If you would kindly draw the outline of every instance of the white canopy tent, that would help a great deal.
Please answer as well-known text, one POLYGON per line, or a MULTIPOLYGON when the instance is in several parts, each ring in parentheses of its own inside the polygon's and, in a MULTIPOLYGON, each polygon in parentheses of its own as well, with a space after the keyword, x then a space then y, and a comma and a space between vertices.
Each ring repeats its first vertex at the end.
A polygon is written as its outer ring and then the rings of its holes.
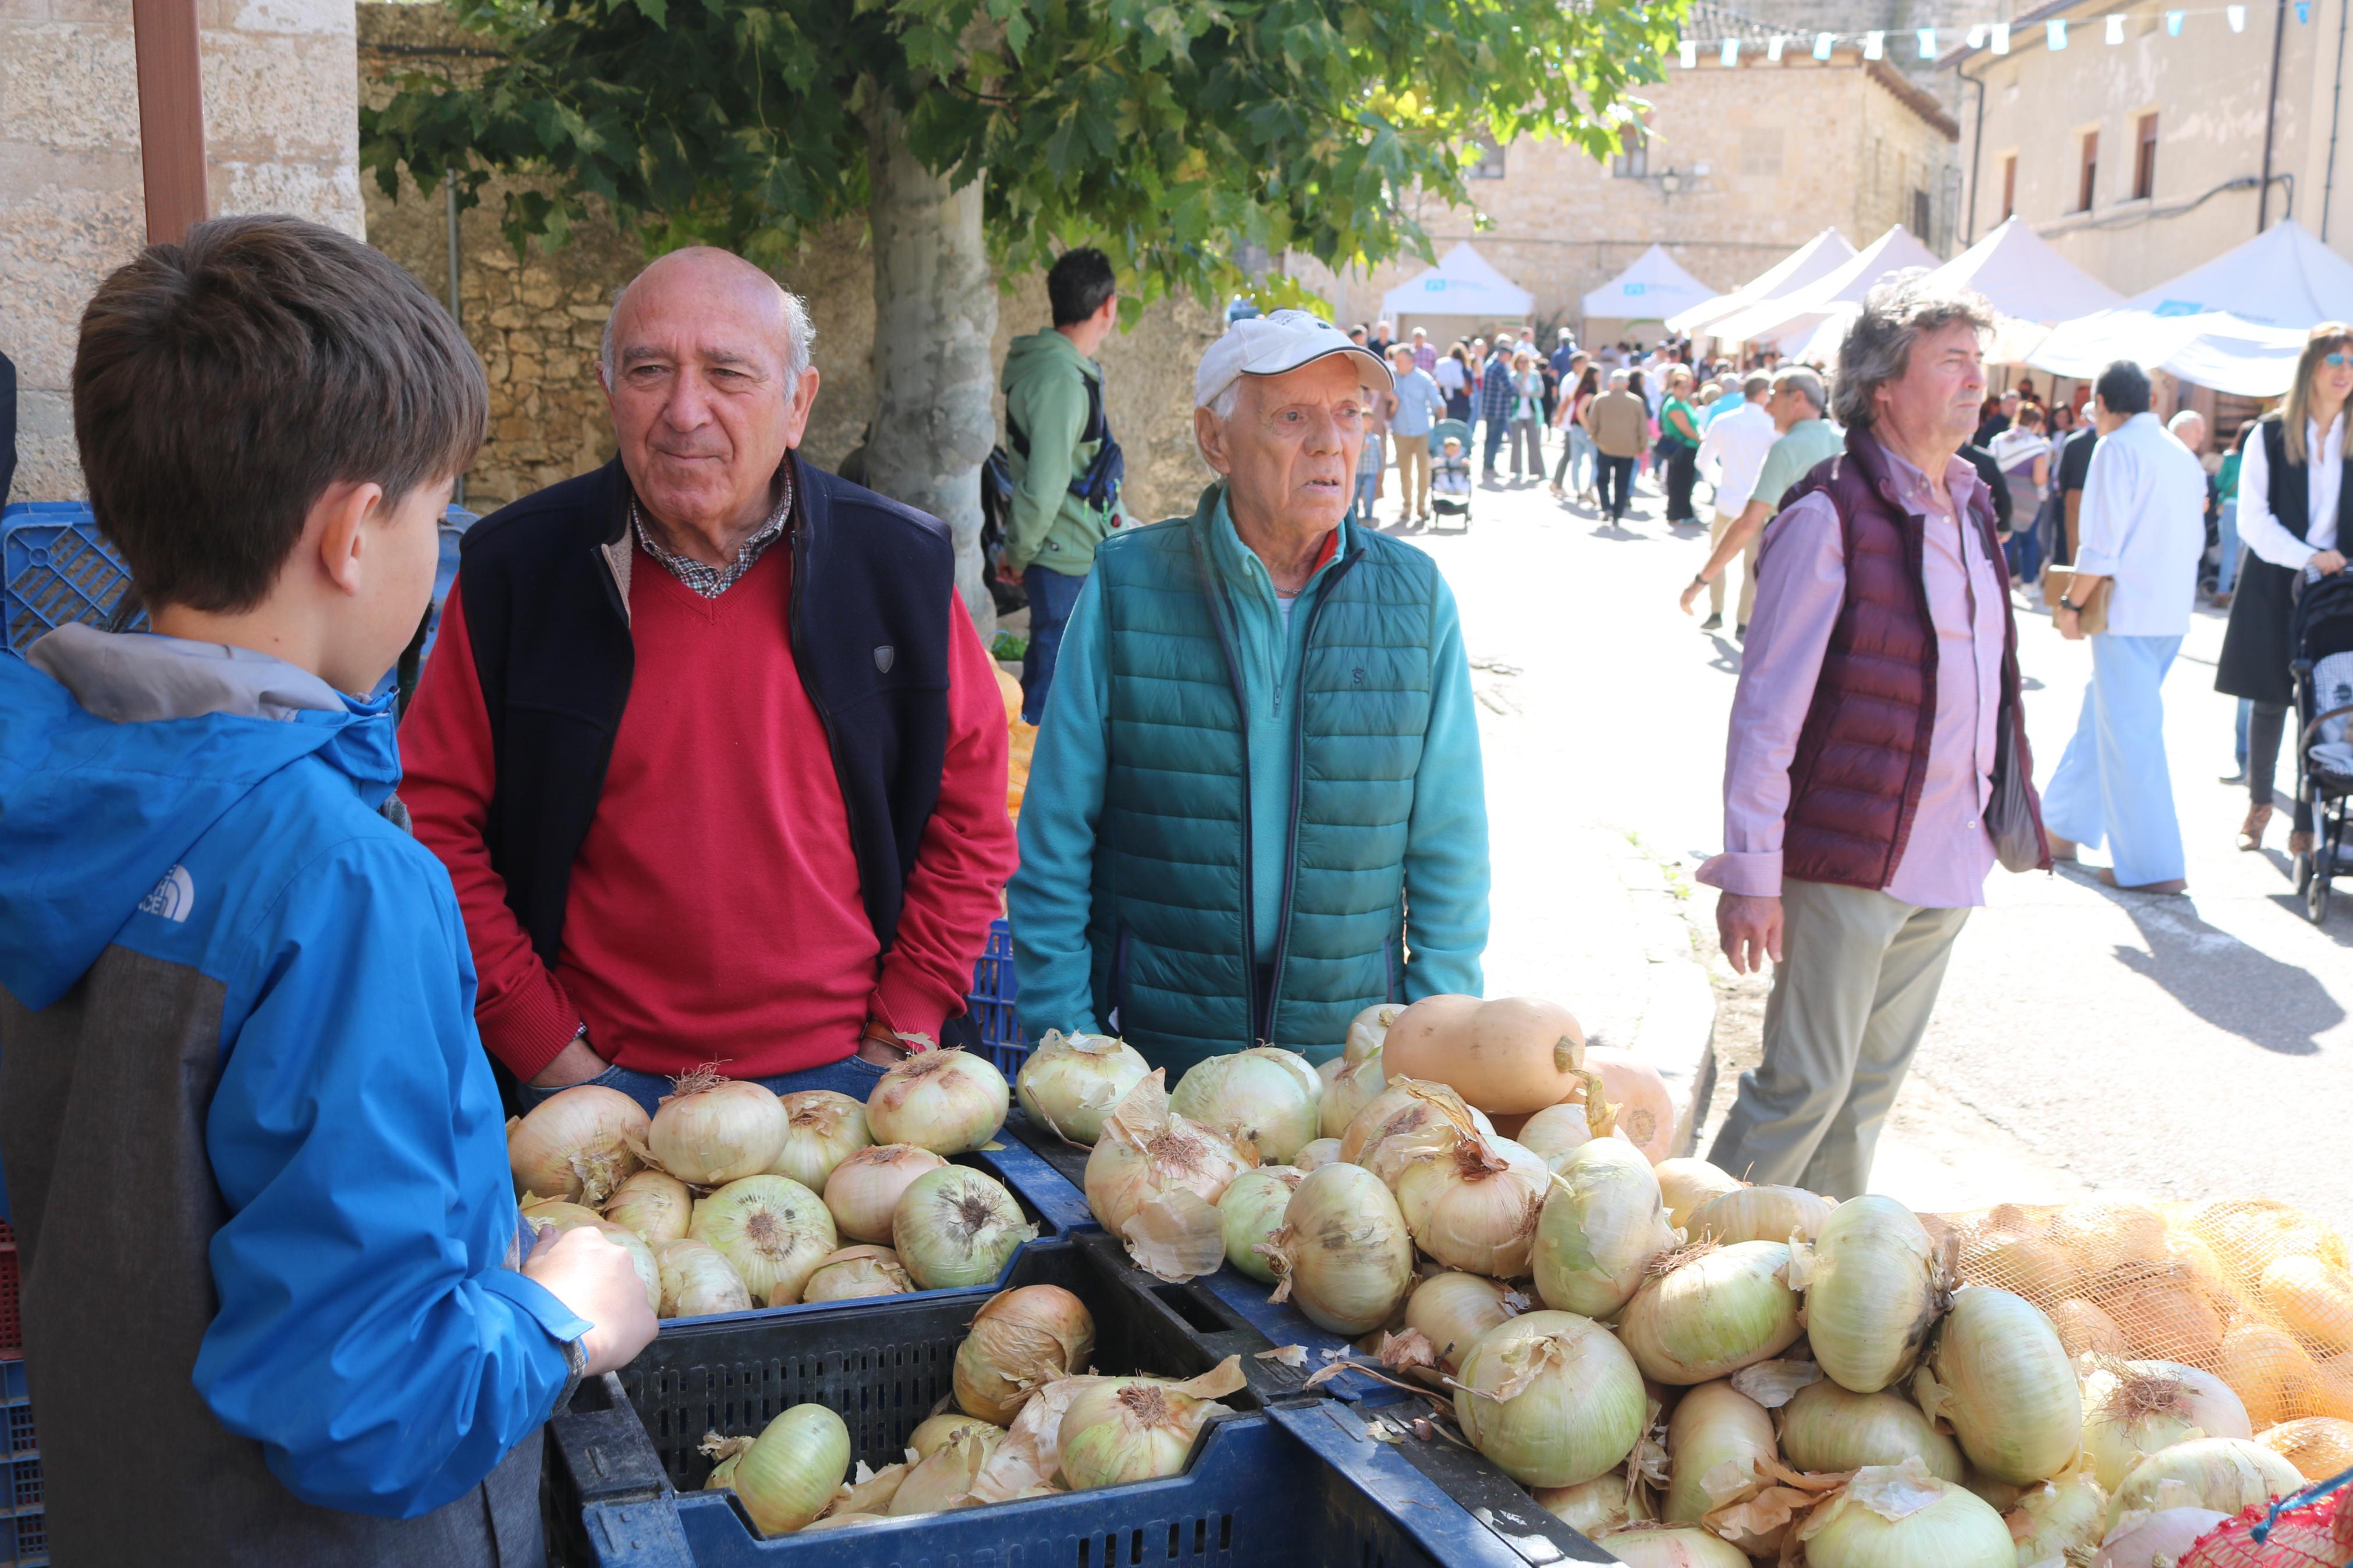
POLYGON ((1583 297, 1583 312, 1588 321, 1605 321, 1624 322, 1658 321, 1663 323, 1670 316, 1712 298, 1715 292, 1676 263, 1662 247, 1654 243, 1623 272, 1583 297))
POLYGON ((2115 360, 2128 360, 2236 396, 2269 397, 2286 392, 2310 329, 2325 321, 2353 321, 2353 264, 2327 248, 2294 219, 2286 219, 2212 261, 2116 306, 2062 324, 2028 357, 2027 363, 2056 374, 2090 380, 2115 360))
POLYGON ((1936 284, 1974 290, 1987 299, 2000 318, 1988 356, 1990 363, 2022 363, 2057 324, 2121 304, 2124 297, 2069 261, 2021 218, 2013 216, 1931 276, 1936 284))
POLYGON ((1826 228, 1767 270, 1735 290, 1714 297, 1666 319, 1670 331, 1697 336, 1711 335, 1711 325, 1749 307, 1792 293, 1813 283, 1855 254, 1854 247, 1834 227, 1826 228))
POLYGON ((1524 321, 1531 311, 1535 298, 1481 257, 1469 242, 1458 243, 1436 266, 1384 294, 1382 313, 1403 328, 1403 318, 1461 317, 1515 321, 1524 321))
POLYGON ((1793 356, 1799 348, 1810 347, 1824 324, 1841 313, 1841 306, 1853 307, 1888 272, 1916 267, 1933 269, 1942 265, 1939 258, 1899 224, 1810 285, 1776 299, 1755 304, 1716 322, 1708 329, 1709 335, 1725 342, 1768 343, 1793 356))

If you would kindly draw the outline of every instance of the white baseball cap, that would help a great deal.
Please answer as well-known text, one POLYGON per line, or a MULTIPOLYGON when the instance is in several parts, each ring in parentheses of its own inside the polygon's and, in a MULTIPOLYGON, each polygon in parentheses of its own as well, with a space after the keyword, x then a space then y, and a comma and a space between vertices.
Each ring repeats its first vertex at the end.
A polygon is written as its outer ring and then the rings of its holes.
POLYGON ((1208 406, 1240 375, 1279 375, 1335 353, 1353 353, 1377 369, 1379 388, 1392 389, 1395 379, 1387 363, 1368 347, 1356 343, 1337 327, 1307 310, 1285 308, 1260 317, 1235 321, 1202 357, 1196 377, 1196 406, 1208 406))

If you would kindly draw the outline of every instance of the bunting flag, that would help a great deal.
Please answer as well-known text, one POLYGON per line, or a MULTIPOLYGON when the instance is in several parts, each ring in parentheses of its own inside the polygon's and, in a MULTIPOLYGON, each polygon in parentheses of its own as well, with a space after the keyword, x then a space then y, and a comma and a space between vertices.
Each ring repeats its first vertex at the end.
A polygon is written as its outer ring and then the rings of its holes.
MULTIPOLYGON (((2021 39, 2010 21, 1985 21, 1957 26, 1914 28, 1917 58, 1933 61, 1946 48, 1989 49, 2004 56, 2034 37, 2030 31, 2021 39)), ((1875 29, 1848 34, 1817 31, 1811 35, 1811 58, 1828 62, 1841 47, 1853 47, 1868 62, 1886 59, 1886 31, 1875 29)), ((2191 8, 2169 8, 2161 12, 2166 37, 2183 37, 2190 18, 2220 17, 2233 35, 2247 32, 2249 6, 2243 2, 2191 8)), ((1738 67, 1744 47, 1761 48, 1767 62, 1780 64, 1790 36, 1776 33, 1753 36, 1728 36, 1716 39, 1716 58, 1722 67, 1738 67)), ((2040 42, 2050 51, 2064 50, 2071 42, 2067 20, 2054 17, 2042 21, 2040 42)), ((2104 44, 2118 47, 2126 42, 2125 15, 2115 12, 2101 18, 2104 44)), ((1679 41, 1676 58, 1683 69, 1698 68, 1698 42, 1679 41)), ((2294 12, 2298 26, 2312 25, 2313 0, 2295 0, 2294 12)), ((1802 46, 1807 42, 1802 35, 1795 40, 1802 46)))

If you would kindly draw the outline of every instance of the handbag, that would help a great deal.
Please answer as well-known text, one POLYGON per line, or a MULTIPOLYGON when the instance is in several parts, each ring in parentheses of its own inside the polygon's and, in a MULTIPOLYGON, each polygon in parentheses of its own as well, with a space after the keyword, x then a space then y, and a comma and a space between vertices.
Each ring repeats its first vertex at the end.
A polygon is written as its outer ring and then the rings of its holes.
MULTIPOLYGON (((2113 587, 2113 578, 2104 576, 2078 609, 2080 629, 2087 636, 2105 632, 2106 628, 2108 602, 2113 587)), ((2065 566, 2046 565, 2041 577, 2045 605, 2054 608, 2067 596, 2074 574, 2065 566)))
POLYGON ((2016 752, 2017 714, 2006 708, 2000 713, 1997 749, 1989 798, 1983 816, 2000 864, 2008 871, 2021 872, 2040 868, 2045 852, 2026 771, 2018 766, 2016 752))

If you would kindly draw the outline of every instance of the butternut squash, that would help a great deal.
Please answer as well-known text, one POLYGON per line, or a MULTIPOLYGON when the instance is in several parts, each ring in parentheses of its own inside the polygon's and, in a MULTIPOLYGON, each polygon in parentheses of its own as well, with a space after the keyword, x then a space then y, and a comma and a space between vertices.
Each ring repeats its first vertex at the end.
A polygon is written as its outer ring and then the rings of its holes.
POLYGON ((1515 997, 1489 1000, 1451 994, 1428 997, 1410 1005, 1390 1026, 1383 1045, 1384 1068, 1390 1079, 1409 1078, 1446 1083, 1472 1105, 1493 1114, 1529 1113, 1563 1100, 1582 1089, 1586 1039, 1581 1026, 1566 1007, 1539 998, 1515 997))

